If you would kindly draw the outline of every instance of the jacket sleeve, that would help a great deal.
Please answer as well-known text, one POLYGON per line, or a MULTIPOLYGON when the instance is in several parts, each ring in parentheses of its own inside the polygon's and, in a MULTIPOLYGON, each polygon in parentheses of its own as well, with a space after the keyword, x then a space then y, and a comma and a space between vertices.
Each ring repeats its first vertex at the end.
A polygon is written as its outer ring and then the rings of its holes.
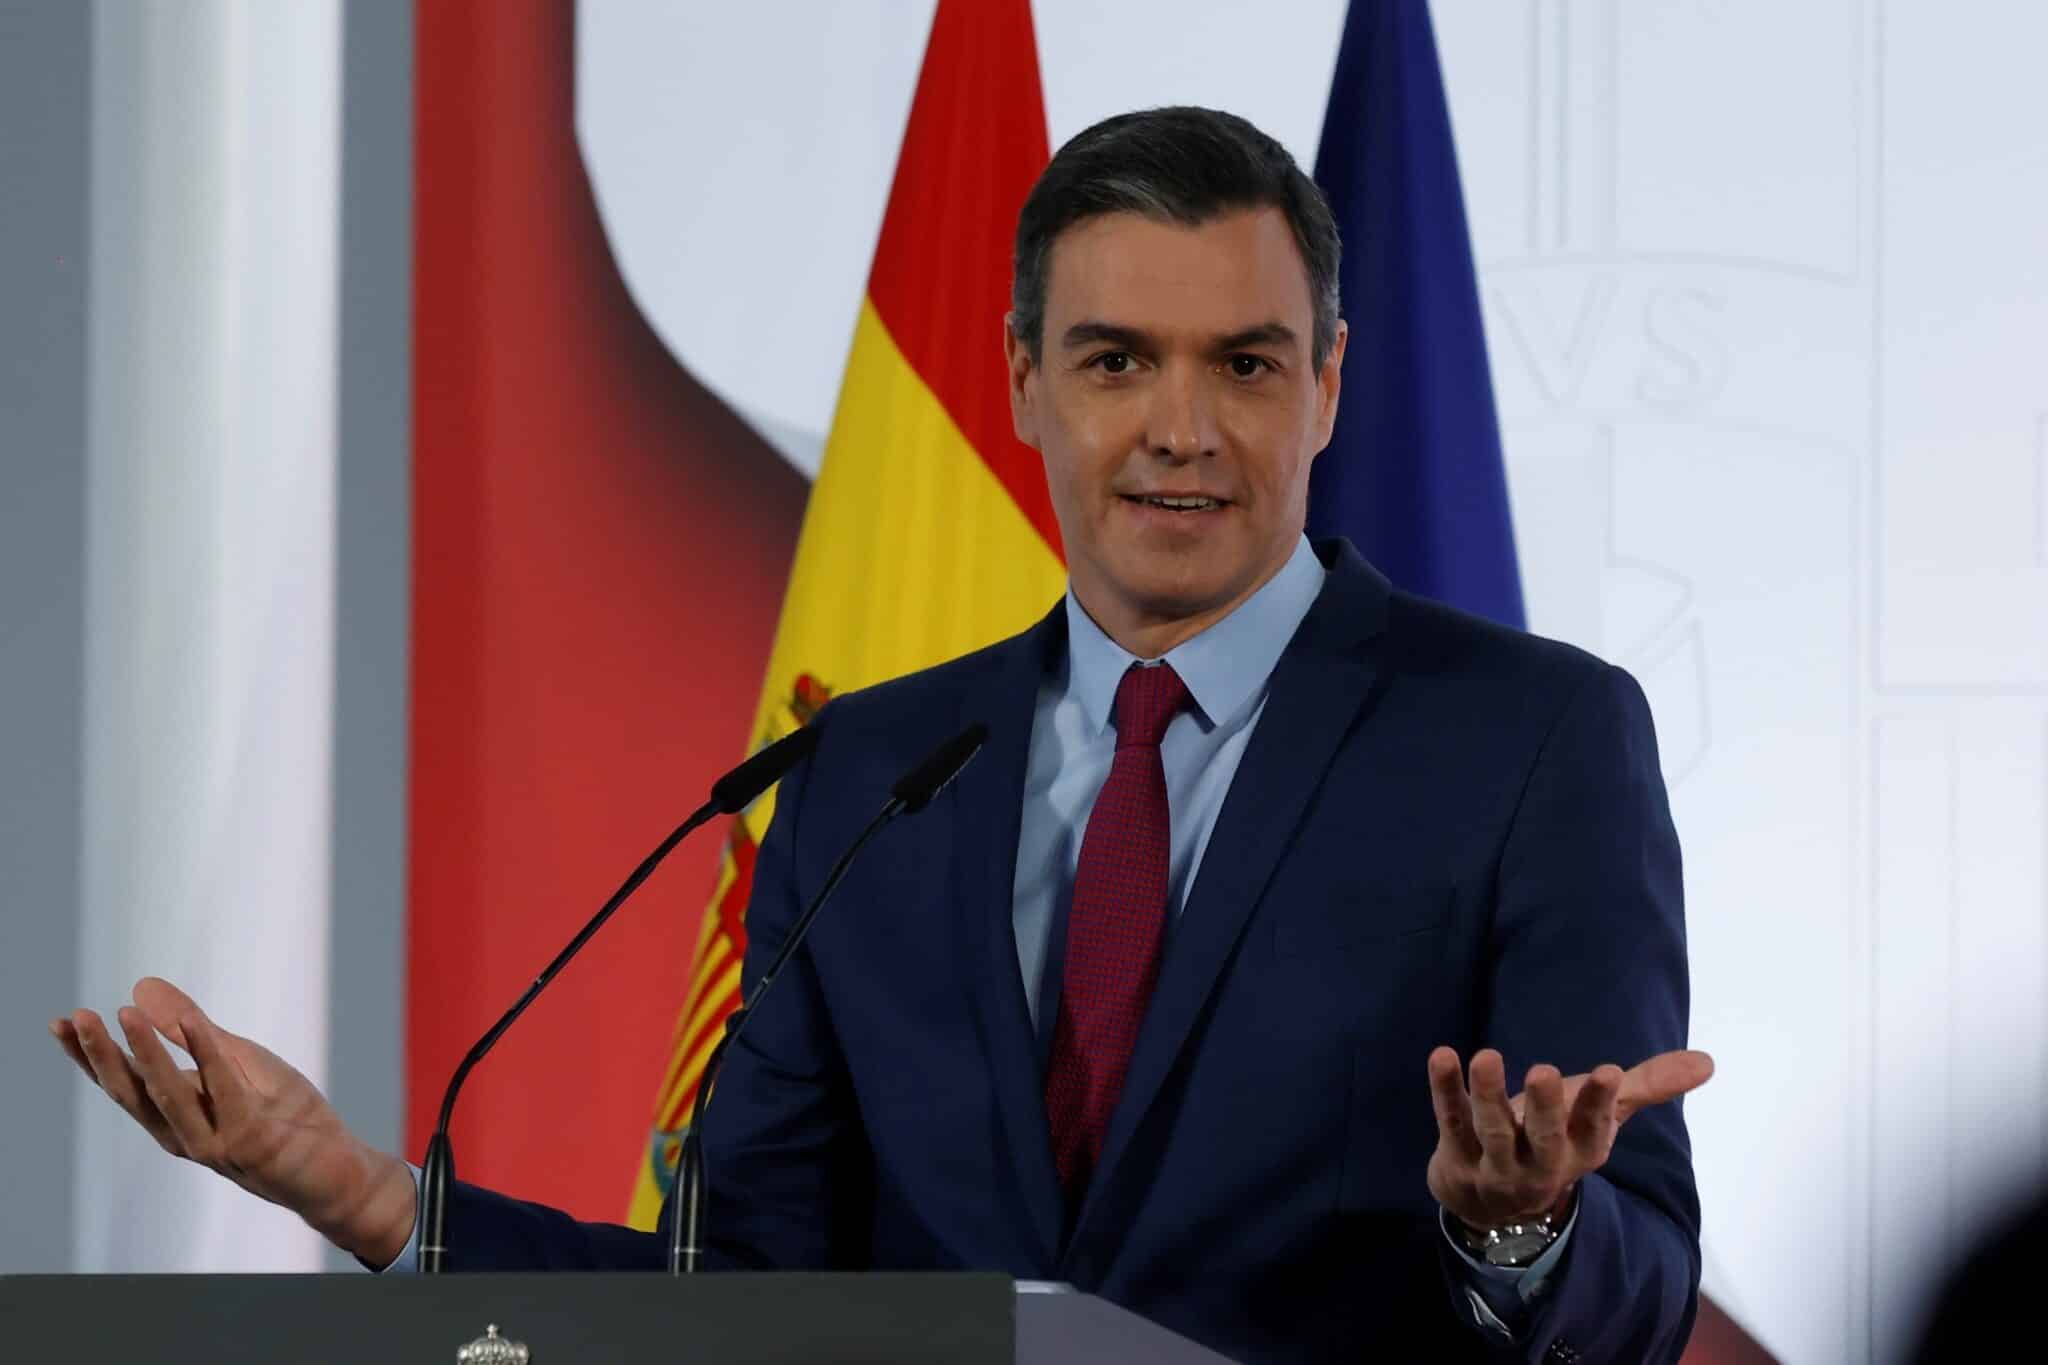
MULTIPOLYGON (((1569 699, 1540 747, 1503 847, 1492 938, 1486 1042, 1502 1050, 1512 1090, 1531 1065, 1550 1061, 1569 1076, 1611 1061, 1625 1067, 1686 1045, 1689 1000, 1680 855, 1662 778, 1649 708, 1633 677, 1604 664, 1569 699)), ((1642 1110, 1622 1126, 1606 1166, 1583 1182, 1570 1245, 1522 1324, 1516 1349, 1529 1361, 1676 1362, 1692 1327, 1700 1272, 1699 1205, 1680 1103, 1642 1110)), ((1477 1326, 1468 1300, 1460 1313, 1477 1326)))
POLYGON ((610 1224, 581 1222, 549 1206, 517 1200, 459 1180, 450 1186, 447 1229, 450 1267, 455 1271, 620 1270, 658 1271, 666 1266, 666 1236, 610 1224))

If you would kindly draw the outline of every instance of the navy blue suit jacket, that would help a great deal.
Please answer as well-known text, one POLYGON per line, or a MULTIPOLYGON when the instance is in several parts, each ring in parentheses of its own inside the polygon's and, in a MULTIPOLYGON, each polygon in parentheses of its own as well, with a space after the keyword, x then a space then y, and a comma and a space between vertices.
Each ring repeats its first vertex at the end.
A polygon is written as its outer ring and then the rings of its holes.
MULTIPOLYGON (((1629 675, 1574 649, 1485 623, 1390 588, 1344 541, 1317 546, 1330 570, 1322 593, 1283 656, 1166 953, 1092 1188, 1070 1223, 1057 1185, 1010 913, 1022 790, 1036 691, 1065 648, 1063 613, 978 654, 834 701, 820 717, 816 754, 782 785, 749 910, 748 984, 895 779, 936 743, 976 720, 991 726, 990 744, 930 810, 888 828, 857 865, 731 1057, 706 1119, 711 1237, 726 1264, 792 1268, 986 1268, 1075 1283, 1241 1360, 1314 1361, 1359 1358, 1675 1361, 1692 1322, 1699 1268, 1697 1200, 1679 1106, 1646 1110, 1624 1125, 1609 1163, 1583 1186, 1572 1242, 1520 1345, 1500 1347, 1472 1325, 1423 1177, 1437 1137, 1424 1062, 1435 1045, 1503 1050, 1512 1084, 1539 1060, 1575 1073, 1685 1046, 1688 997, 1679 858, 1644 698, 1629 675)), ((660 1240, 458 1186, 449 1225, 461 1267, 659 1267, 660 1240)))

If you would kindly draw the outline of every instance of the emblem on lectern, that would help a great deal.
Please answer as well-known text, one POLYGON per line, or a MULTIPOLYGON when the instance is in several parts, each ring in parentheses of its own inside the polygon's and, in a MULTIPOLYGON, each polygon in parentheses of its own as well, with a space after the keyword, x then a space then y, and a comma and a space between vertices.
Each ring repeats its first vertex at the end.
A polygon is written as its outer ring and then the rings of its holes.
POLYGON ((500 1337, 497 1325, 489 1324, 485 1335, 473 1340, 459 1349, 456 1358, 459 1365, 527 1365, 531 1358, 529 1350, 524 1344, 500 1337))

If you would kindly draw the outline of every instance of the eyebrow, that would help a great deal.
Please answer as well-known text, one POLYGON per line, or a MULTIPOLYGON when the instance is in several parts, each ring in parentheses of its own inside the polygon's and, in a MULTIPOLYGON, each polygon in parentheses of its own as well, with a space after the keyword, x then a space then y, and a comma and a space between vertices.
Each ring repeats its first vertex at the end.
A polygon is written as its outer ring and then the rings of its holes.
POLYGON ((1148 351, 1154 348, 1153 338, 1136 328, 1095 320, 1084 320, 1069 327, 1062 335, 1062 348, 1070 349, 1093 344, 1107 344, 1134 351, 1148 351))
MULTIPOLYGON (((1071 349, 1093 344, 1105 344, 1145 354, 1157 349, 1156 339, 1142 329, 1098 320, 1084 320, 1067 328, 1061 338, 1062 348, 1071 349)), ((1299 338, 1292 328, 1278 321, 1270 321, 1225 335, 1214 342, 1212 349, 1220 353, 1261 346, 1278 347, 1296 344, 1299 338)))
POLYGON ((1262 346, 1277 347, 1295 344, 1298 340, 1296 333, 1289 327, 1277 321, 1272 321, 1225 336, 1217 342, 1216 349, 1220 351, 1231 351, 1262 346))

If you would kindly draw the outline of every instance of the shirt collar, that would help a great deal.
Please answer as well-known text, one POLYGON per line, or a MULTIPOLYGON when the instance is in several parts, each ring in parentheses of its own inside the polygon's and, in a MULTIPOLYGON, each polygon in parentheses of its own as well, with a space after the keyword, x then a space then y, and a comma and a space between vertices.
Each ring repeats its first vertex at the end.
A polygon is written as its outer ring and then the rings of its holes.
MULTIPOLYGON (((1322 589, 1326 571, 1303 536, 1280 571, 1228 615, 1166 653, 1163 660, 1172 665, 1185 684, 1208 729, 1225 722, 1260 695, 1278 660, 1322 589)), ((1091 735, 1100 734, 1109 724, 1117 688, 1131 663, 1143 662, 1110 639, 1079 604, 1070 588, 1065 599, 1068 633, 1068 694, 1080 701, 1091 735)))

